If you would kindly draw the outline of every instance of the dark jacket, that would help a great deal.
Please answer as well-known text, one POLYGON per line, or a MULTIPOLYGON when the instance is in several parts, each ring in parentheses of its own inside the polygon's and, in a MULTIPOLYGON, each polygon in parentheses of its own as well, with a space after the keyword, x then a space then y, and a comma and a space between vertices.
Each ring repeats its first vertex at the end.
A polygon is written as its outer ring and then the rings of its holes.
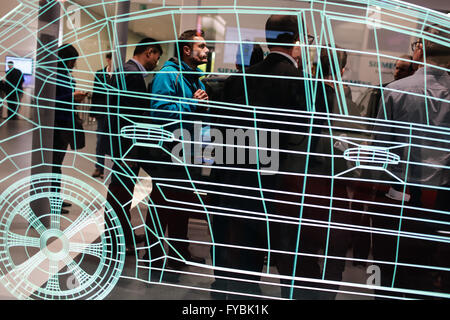
MULTIPOLYGON (((134 61, 130 60, 123 65, 123 73, 116 71, 111 80, 111 90, 109 94, 110 103, 106 107, 108 113, 110 124, 110 130, 112 137, 111 153, 113 157, 122 157, 132 145, 132 140, 119 137, 120 132, 123 127, 134 124, 132 122, 144 122, 143 117, 150 108, 150 100, 148 96, 146 83, 142 72, 134 61)), ((136 154, 135 152, 128 155, 131 159, 136 154)))
POLYGON ((91 113, 90 116, 96 118, 105 116, 105 112, 106 110, 104 106, 109 105, 108 96, 108 91, 110 90, 111 76, 107 71, 107 67, 104 68, 97 71, 94 78, 94 84, 93 88, 92 101, 91 100, 92 105, 90 109, 91 113))
POLYGON ((203 83, 205 87, 205 91, 207 92, 209 99, 210 102, 219 102, 224 101, 224 88, 225 82, 229 76, 227 75, 208 75, 208 76, 202 79, 202 83, 203 83))
POLYGON ((23 83, 24 81, 23 74, 20 70, 16 68, 13 68, 7 71, 5 78, 5 90, 6 94, 8 94, 16 90, 21 91, 23 90, 23 83))
POLYGON ((58 67, 57 74, 56 86, 55 107, 55 126, 66 127, 73 127, 75 113, 76 111, 76 106, 73 99, 73 95, 76 85, 76 83, 69 71, 65 68, 61 67, 58 67))
POLYGON ((82 149, 85 145, 85 137, 82 125, 82 121, 77 114, 77 105, 74 100, 73 94, 76 86, 76 83, 68 69, 58 64, 56 84, 55 107, 54 135, 61 135, 60 142, 67 140, 72 150, 82 149), (76 129, 71 134, 67 134, 68 130, 63 128, 76 129))
MULTIPOLYGON (((251 107, 241 107, 234 110, 216 109, 216 113, 225 117, 219 122, 225 122, 233 128, 246 127, 256 127, 271 130, 288 130, 294 132, 307 132, 310 128, 310 119, 304 115, 299 117, 300 111, 307 111, 307 100, 305 92, 305 82, 300 77, 301 73, 288 58, 276 53, 271 53, 261 62, 247 69, 245 73, 245 86, 242 74, 233 75, 225 82, 224 99, 228 102, 252 106, 258 106, 268 108, 256 111, 251 107), (280 115, 263 113, 279 111, 280 115), (235 119, 224 119, 231 116, 235 119), (237 116, 244 119, 236 120, 237 116), (277 123, 276 121, 289 123, 277 123), (288 109, 286 111, 280 109, 288 109)), ((298 150, 305 140, 305 135, 283 133, 279 135, 280 149, 292 151, 298 150)), ((318 89, 315 106, 316 111, 325 111, 323 91, 318 89)), ((280 158, 290 157, 288 153, 281 153, 280 158)), ((257 167, 250 165, 249 167, 257 167)))

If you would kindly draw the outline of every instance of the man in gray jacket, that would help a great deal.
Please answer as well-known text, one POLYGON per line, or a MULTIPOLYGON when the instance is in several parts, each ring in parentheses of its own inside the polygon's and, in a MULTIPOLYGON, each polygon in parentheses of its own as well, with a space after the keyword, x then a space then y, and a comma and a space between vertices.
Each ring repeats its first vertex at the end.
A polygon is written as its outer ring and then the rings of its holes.
POLYGON ((386 262, 381 264, 381 286, 421 290, 435 291, 445 287, 444 281, 448 281, 448 272, 434 273, 427 268, 417 267, 396 266, 395 263, 405 263, 425 266, 430 265, 448 268, 449 243, 428 239, 432 237, 442 235, 442 231, 448 232, 450 185, 450 147, 448 129, 450 125, 450 77, 447 71, 450 59, 449 30, 427 26, 423 33, 429 35, 429 39, 419 39, 412 44, 413 58, 418 64, 419 68, 413 75, 391 83, 384 90, 384 100, 380 101, 378 119, 389 120, 389 124, 380 120, 375 129, 377 143, 388 147, 400 157, 399 163, 387 166, 387 170, 396 177, 383 199, 378 201, 392 206, 376 206, 371 210, 379 214, 373 216, 373 227, 377 228, 373 235, 373 250, 374 260, 386 262), (446 46, 430 39, 447 38, 446 46), (432 194, 436 196, 436 202, 428 201, 432 194), (440 282, 440 288, 435 286, 440 282))

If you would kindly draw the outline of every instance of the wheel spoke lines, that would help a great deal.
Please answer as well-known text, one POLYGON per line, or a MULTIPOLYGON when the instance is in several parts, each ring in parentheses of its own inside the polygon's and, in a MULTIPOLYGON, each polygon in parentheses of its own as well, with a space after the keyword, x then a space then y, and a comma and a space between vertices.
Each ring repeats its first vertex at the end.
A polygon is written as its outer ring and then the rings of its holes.
POLYGON ((58 274, 59 265, 58 261, 50 260, 49 265, 49 271, 50 277, 46 284, 45 289, 51 292, 59 293, 60 292, 59 273, 58 274))
POLYGON ((88 273, 83 270, 71 257, 68 256, 63 259, 63 261, 66 265, 69 271, 74 275, 76 280, 78 284, 82 287, 88 282, 90 281, 91 277, 88 273))
POLYGON ((40 239, 36 237, 32 237, 18 234, 10 231, 8 231, 7 236, 6 246, 9 248, 12 247, 31 247, 40 248, 40 239))
POLYGON ((123 237, 120 222, 105 197, 89 185, 72 177, 50 174, 37 174, 18 181, 3 193, 13 200, 0 203, 0 212, 9 214, 0 223, 0 260, 2 271, 1 281, 6 289, 17 298, 57 299, 100 298, 106 297, 118 280, 125 264, 123 257, 110 258, 115 252, 112 247, 116 243, 113 239, 123 237), (73 218, 62 215, 64 201, 75 204, 80 211, 73 218), (56 181, 61 182, 61 189, 57 192, 47 186, 56 181))
POLYGON ((52 229, 59 229, 60 227, 60 222, 61 212, 63 201, 63 199, 58 195, 54 195, 49 197, 50 206, 51 212, 51 224, 50 224, 52 229))
POLYGON ((100 243, 79 243, 71 242, 69 246, 69 251, 77 253, 90 255, 98 258, 101 259, 103 254, 103 245, 100 241, 100 243))
POLYGON ((69 239, 75 235, 77 233, 82 230, 87 226, 91 224, 97 224, 96 218, 97 219, 101 218, 100 215, 96 215, 96 209, 92 205, 95 201, 98 198, 95 198, 88 206, 84 208, 80 215, 64 232, 65 236, 69 239))
POLYGON ((42 223, 33 211, 29 206, 28 206, 23 209, 25 210, 21 210, 19 214, 26 220, 27 220, 32 227, 41 235, 48 229, 42 224, 42 223))
POLYGON ((34 270, 43 262, 46 258, 45 254, 40 251, 29 259, 23 263, 17 266, 9 272, 8 276, 12 278, 17 284, 14 290, 15 290, 19 287, 21 287, 22 283, 26 281, 34 270))
POLYGON ((64 231, 64 235, 69 239, 70 239, 76 234, 84 229, 88 226, 92 224, 95 224, 95 221, 92 216, 90 216, 84 215, 86 216, 81 216, 70 226, 64 231))

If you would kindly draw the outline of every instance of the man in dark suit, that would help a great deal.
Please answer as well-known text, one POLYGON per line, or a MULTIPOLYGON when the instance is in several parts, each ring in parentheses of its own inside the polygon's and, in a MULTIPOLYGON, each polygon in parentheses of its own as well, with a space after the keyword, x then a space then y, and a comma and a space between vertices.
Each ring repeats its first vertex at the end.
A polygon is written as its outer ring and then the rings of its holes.
MULTIPOLYGON (((273 15, 266 22, 266 37, 270 53, 263 61, 247 69, 244 74, 232 76, 226 81, 224 94, 228 102, 243 105, 232 110, 217 110, 227 124, 226 128, 222 127, 221 131, 242 128, 255 128, 253 132, 260 133, 265 130, 272 132, 277 130, 290 131, 279 135, 280 150, 279 171, 286 172, 304 173, 305 165, 304 156, 291 153, 304 150, 306 134, 299 134, 310 130, 310 122, 316 125, 317 121, 298 116, 298 111, 307 111, 307 101, 305 91, 305 85, 298 67, 295 54, 295 45, 299 40, 297 16, 281 16, 273 15), (279 111, 281 115, 265 113, 261 111, 279 111), (259 111, 252 106, 271 108, 259 111)), ((264 265, 264 257, 268 256, 267 267, 274 260, 280 274, 291 277, 294 273, 294 265, 297 266, 295 274, 299 276, 299 266, 306 270, 302 275, 318 276, 318 263, 303 256, 301 263, 295 264, 294 255, 263 252, 268 249, 296 252, 298 225, 293 224, 269 222, 269 215, 277 214, 278 221, 288 216, 298 218, 299 212, 298 208, 281 208, 274 205, 279 196, 261 189, 301 192, 297 187, 298 181, 302 178, 291 175, 287 177, 276 171, 259 175, 258 170, 262 169, 260 165, 248 163, 236 166, 240 159, 234 158, 233 164, 228 163, 224 166, 216 166, 216 170, 223 170, 223 183, 228 192, 250 197, 246 199, 235 197, 223 196, 221 203, 223 208, 237 209, 244 213, 241 217, 230 220, 232 234, 229 240, 232 244, 249 248, 230 251, 226 260, 234 262, 233 269, 257 272, 261 272, 264 265), (227 168, 240 169, 245 170, 227 170, 227 168)), ((249 283, 238 281, 220 286, 236 292, 259 293, 260 289, 255 283, 260 277, 241 274, 240 278, 247 279, 249 283)), ((317 111, 324 111, 324 99, 321 94, 322 90, 318 89, 315 103, 309 105, 317 111)), ((249 141, 245 146, 248 150, 248 159, 257 158, 258 146, 249 141)), ((230 148, 228 140, 226 152, 236 155, 238 149, 236 143, 230 148)), ((288 287, 282 286, 282 297, 289 297, 288 287)), ((291 280, 282 280, 283 285, 291 285, 291 280)), ((287 200, 299 202, 299 198, 287 200)), ((315 137, 310 144, 315 145, 315 137)), ((308 248, 306 243, 302 248, 308 248)))
POLYGON ((95 170, 92 176, 96 178, 99 177, 103 179, 104 173, 105 155, 110 153, 108 139, 109 138, 106 134, 108 131, 108 118, 105 113, 106 109, 105 109, 109 102, 108 99, 108 85, 111 81, 112 73, 112 53, 107 53, 105 58, 107 63, 106 67, 97 71, 94 78, 94 84, 92 98, 92 105, 90 109, 91 113, 90 116, 96 119, 97 123, 97 140, 96 149, 97 161, 95 165, 95 170))
MULTIPOLYGON (((68 146, 75 150, 82 148, 85 144, 79 140, 73 130, 76 129, 76 121, 79 119, 76 113, 77 109, 77 105, 85 99, 87 92, 76 90, 76 82, 72 74, 72 72, 76 65, 79 54, 76 48, 70 44, 63 44, 58 49, 58 58, 56 83, 55 106, 55 112, 53 138, 53 161, 52 172, 55 174, 62 174, 62 166, 68 146)), ((61 214, 66 214, 70 212, 67 209, 61 208, 61 214)), ((62 207, 67 207, 71 207, 71 203, 63 202, 62 207)), ((52 184, 59 190, 60 186, 59 181, 52 184)))
POLYGON ((12 117, 13 120, 17 119, 17 113, 20 101, 23 91, 23 85, 24 79, 23 74, 18 68, 14 68, 14 64, 11 60, 8 64, 9 69, 6 74, 5 80, 5 86, 6 100, 8 103, 8 117, 12 117))
POLYGON ((110 123, 111 155, 113 159, 112 175, 107 197, 107 201, 111 204, 121 223, 125 235, 126 253, 130 255, 135 253, 130 213, 132 199, 136 181, 141 165, 135 160, 139 160, 139 150, 132 147, 132 141, 119 136, 122 128, 133 123, 129 119, 136 121, 142 121, 142 115, 150 110, 150 100, 147 96, 147 85, 144 77, 148 76, 147 72, 155 68, 163 51, 160 45, 153 38, 145 38, 138 43, 133 54, 133 58, 127 61, 123 66, 123 72, 119 69, 113 76, 111 82, 110 101, 107 108, 110 123))

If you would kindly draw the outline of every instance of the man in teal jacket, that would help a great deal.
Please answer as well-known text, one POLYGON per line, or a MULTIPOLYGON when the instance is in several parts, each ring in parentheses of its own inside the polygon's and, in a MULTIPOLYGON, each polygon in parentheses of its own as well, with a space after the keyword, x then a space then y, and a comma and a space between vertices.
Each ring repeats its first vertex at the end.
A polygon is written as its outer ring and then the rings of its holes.
POLYGON ((206 109, 199 105, 199 100, 208 100, 208 96, 205 90, 205 85, 198 79, 203 75, 202 71, 198 68, 199 65, 207 63, 207 59, 209 50, 206 45, 203 31, 189 30, 180 35, 177 48, 178 54, 181 58, 173 57, 166 62, 159 73, 155 77, 152 84, 152 93, 155 97, 151 103, 151 114, 153 122, 162 124, 178 120, 183 120, 183 125, 189 125, 189 121, 199 120, 199 116, 191 113, 201 113, 206 109))
MULTIPOLYGON (((168 261, 168 266, 177 269, 181 268, 184 264, 179 259, 203 264, 205 259, 193 257, 188 250, 189 243, 186 242, 190 212, 189 205, 183 205, 166 200, 169 199, 198 204, 200 199, 191 191, 178 188, 163 186, 164 195, 159 188, 158 183, 165 183, 179 187, 192 187, 189 179, 194 179, 194 171, 198 169, 186 165, 175 158, 180 156, 174 152, 176 146, 182 145, 181 151, 185 152, 194 148, 192 142, 193 136, 194 121, 201 121, 207 109, 208 96, 200 79, 203 73, 197 66, 207 63, 209 49, 207 48, 203 31, 199 30, 189 30, 182 33, 178 40, 176 50, 180 58, 174 57, 166 62, 160 71, 156 75, 150 87, 152 97, 150 113, 153 124, 167 125, 163 129, 172 132, 182 141, 167 142, 162 145, 166 151, 159 148, 151 150, 145 150, 146 156, 150 161, 146 168, 152 176, 153 186, 150 197, 155 209, 149 210, 146 221, 148 228, 157 231, 159 237, 164 237, 166 228, 168 228, 168 236, 172 239, 168 256, 175 258, 168 261), (182 130, 183 134, 179 136, 174 130, 182 130), (177 183, 170 179, 178 179, 177 183), (174 157, 168 153, 174 153, 174 157), (156 161, 156 165, 151 164, 156 161)), ((156 260, 150 266, 155 267, 162 266, 163 261, 157 258, 164 256, 161 245, 152 246, 157 242, 161 244, 164 242, 153 237, 150 244, 151 250, 144 255, 144 259, 156 260)), ((191 152, 187 152, 187 163, 191 163, 191 152)))

